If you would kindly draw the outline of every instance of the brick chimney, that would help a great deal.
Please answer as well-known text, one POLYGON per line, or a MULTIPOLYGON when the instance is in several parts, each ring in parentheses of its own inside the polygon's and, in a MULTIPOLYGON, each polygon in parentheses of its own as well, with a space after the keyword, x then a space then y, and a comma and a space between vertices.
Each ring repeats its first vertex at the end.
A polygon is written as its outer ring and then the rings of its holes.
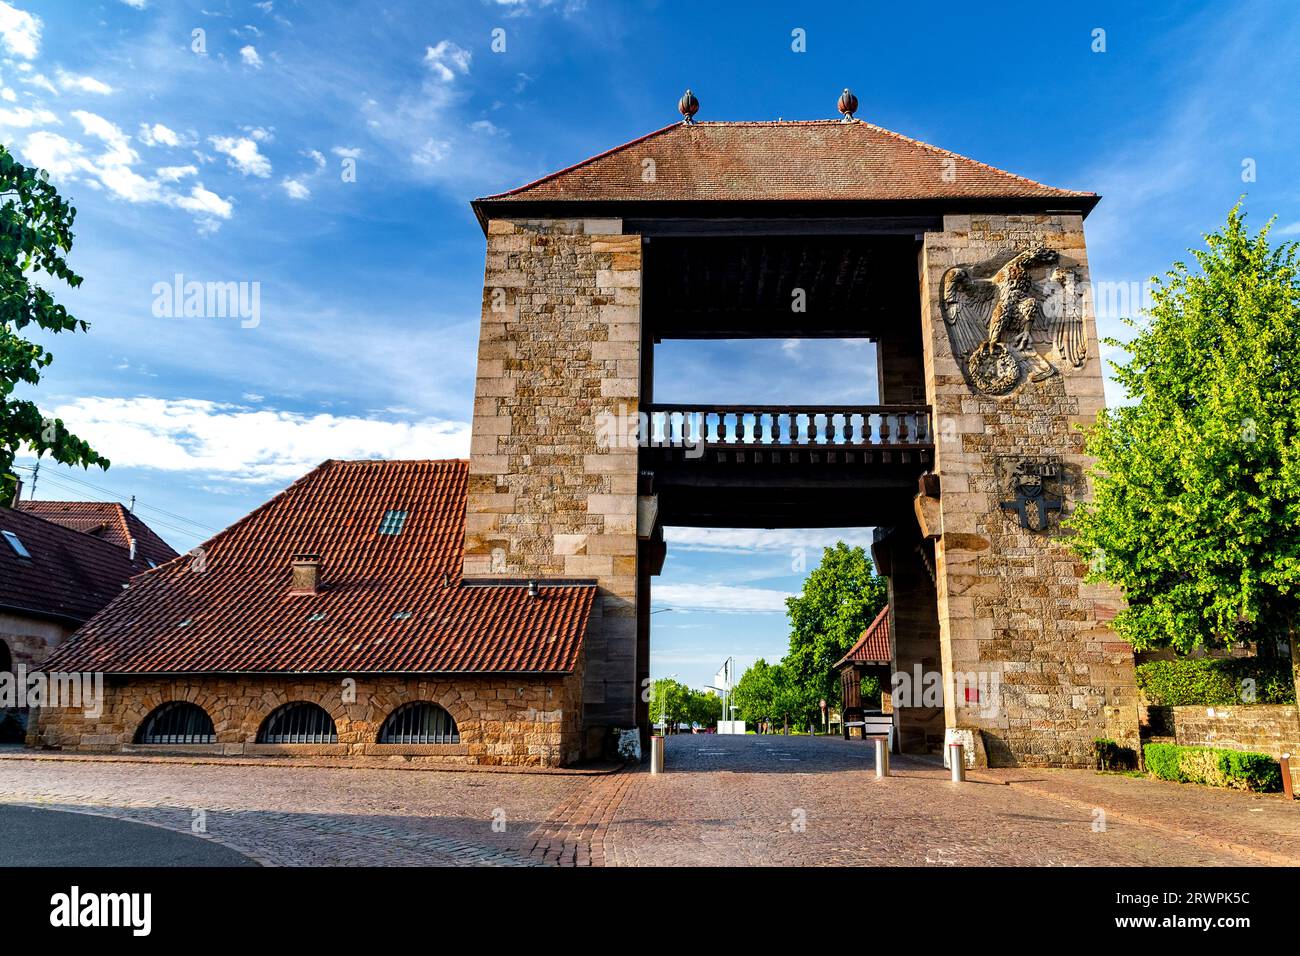
POLYGON ((292 556, 292 579, 290 593, 296 595, 306 595, 319 593, 322 560, 319 555, 308 553, 299 553, 292 556))

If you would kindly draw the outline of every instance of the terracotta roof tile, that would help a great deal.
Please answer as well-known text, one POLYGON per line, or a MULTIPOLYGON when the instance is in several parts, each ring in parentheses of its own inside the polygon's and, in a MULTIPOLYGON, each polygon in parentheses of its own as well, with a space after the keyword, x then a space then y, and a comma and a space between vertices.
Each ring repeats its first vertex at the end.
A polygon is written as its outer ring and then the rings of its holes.
POLYGON ((148 561, 161 564, 177 556, 177 552, 152 530, 146 523, 119 502, 63 501, 38 499, 19 501, 17 505, 18 510, 37 515, 47 520, 100 538, 128 550, 134 539, 138 558, 143 560, 145 570, 148 561))
POLYGON ((97 670, 112 674, 183 673, 490 673, 566 673, 574 670, 597 588, 591 583, 541 582, 538 599, 528 597, 526 583, 464 584, 461 578, 468 463, 464 461, 327 461, 252 513, 203 545, 205 570, 198 574, 187 555, 137 578, 129 589, 58 649, 45 666, 65 670, 97 670), (319 593, 290 595, 292 555, 311 552, 323 558, 319 593), (389 510, 408 512, 400 534, 379 534, 380 525, 389 510))
POLYGON ((21 511, 0 507, 0 529, 14 535, 31 557, 21 557, 9 541, 0 536, 0 608, 80 622, 86 621, 122 592, 123 585, 146 566, 139 562, 131 563, 125 550, 104 540, 21 511))
POLYGON ((890 636, 889 606, 887 604, 864 631, 859 639, 853 646, 834 666, 839 667, 847 663, 881 663, 888 664, 892 662, 892 650, 890 636))
POLYGON ((513 190, 478 200, 482 202, 582 200, 609 201, 911 200, 940 198, 1095 199, 1095 194, 1048 186, 865 122, 816 121, 676 123, 513 190), (643 160, 655 160, 654 182, 643 181, 643 160))

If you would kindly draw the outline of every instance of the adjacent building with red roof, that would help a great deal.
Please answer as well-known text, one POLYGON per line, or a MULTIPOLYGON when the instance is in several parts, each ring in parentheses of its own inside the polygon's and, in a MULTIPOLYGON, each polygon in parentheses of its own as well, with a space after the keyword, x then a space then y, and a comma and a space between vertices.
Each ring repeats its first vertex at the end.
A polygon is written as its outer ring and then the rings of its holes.
POLYGON ((402 755, 423 760, 511 764, 556 764, 579 756, 578 694, 583 641, 595 594, 594 581, 463 581, 461 571, 469 464, 464 461, 327 461, 198 549, 142 575, 43 663, 44 670, 103 672, 110 696, 103 717, 91 724, 78 713, 51 713, 40 721, 39 744, 66 748, 179 747, 242 753, 307 747, 316 753, 402 755))
MULTIPOLYGON (((33 505, 64 505, 60 502, 22 502, 18 509, 0 508, 0 671, 10 671, 15 664, 31 666, 48 655, 74 631, 119 595, 130 579, 156 565, 141 547, 133 549, 121 538, 99 534, 61 521, 47 520, 33 505)), ((134 519, 134 532, 149 543, 148 552, 165 561, 176 554, 141 521, 134 519)))
POLYGON ((120 503, 91 501, 21 500, 14 504, 16 509, 107 541, 128 551, 133 558, 152 568, 177 556, 177 552, 132 511, 120 503))

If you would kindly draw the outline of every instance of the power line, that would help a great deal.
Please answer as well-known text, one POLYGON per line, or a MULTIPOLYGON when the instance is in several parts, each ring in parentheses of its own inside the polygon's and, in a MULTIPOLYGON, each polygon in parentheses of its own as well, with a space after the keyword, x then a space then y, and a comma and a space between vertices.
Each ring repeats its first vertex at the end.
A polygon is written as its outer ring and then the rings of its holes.
MULTIPOLYGON (((194 526, 189 528, 177 526, 156 518, 150 518, 150 524, 159 527, 167 529, 182 535, 191 536, 196 535, 196 529, 213 534, 219 533, 219 529, 214 529, 196 522, 189 522, 194 526)), ((64 490, 77 494, 85 494, 79 489, 67 484, 63 480, 66 476, 60 475, 56 477, 46 473, 45 480, 53 483, 64 490)), ((102 503, 119 503, 121 501, 105 500, 102 496, 96 500, 102 503)), ((100 490, 83 482, 77 482, 96 491, 100 490)), ((113 495, 109 495, 110 500, 113 495)))
MULTIPOLYGON (((188 518, 142 502, 136 501, 134 495, 128 496, 95 485, 73 476, 57 473, 57 479, 64 481, 69 481, 89 489, 114 501, 108 503, 122 503, 123 499, 130 498, 134 503, 136 507, 154 512, 211 533, 216 533, 221 530, 206 525, 188 518)), ((21 465, 15 465, 14 467, 32 471, 34 475, 39 467, 39 462, 36 467, 21 465)), ((55 480, 46 472, 46 480, 55 480)), ((64 486, 66 490, 76 491, 78 489, 71 489, 64 486)))
MULTIPOLYGON (((197 536, 196 530, 192 528, 179 527, 158 519, 151 518, 149 523, 150 527, 164 529, 189 537, 193 537, 197 536)), ((47 479, 64 490, 79 494, 82 492, 72 486, 63 484, 56 479, 47 477, 47 479)), ((114 502, 101 502, 104 503, 116 503, 114 502)))

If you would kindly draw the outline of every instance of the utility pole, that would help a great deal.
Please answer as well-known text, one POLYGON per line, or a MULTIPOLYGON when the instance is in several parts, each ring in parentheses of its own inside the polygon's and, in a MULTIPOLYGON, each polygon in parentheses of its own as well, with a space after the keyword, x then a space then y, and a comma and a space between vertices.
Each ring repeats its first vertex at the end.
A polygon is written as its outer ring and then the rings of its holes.
POLYGON ((40 463, 39 459, 38 459, 33 469, 31 490, 29 500, 35 499, 37 483, 39 475, 40 463))

